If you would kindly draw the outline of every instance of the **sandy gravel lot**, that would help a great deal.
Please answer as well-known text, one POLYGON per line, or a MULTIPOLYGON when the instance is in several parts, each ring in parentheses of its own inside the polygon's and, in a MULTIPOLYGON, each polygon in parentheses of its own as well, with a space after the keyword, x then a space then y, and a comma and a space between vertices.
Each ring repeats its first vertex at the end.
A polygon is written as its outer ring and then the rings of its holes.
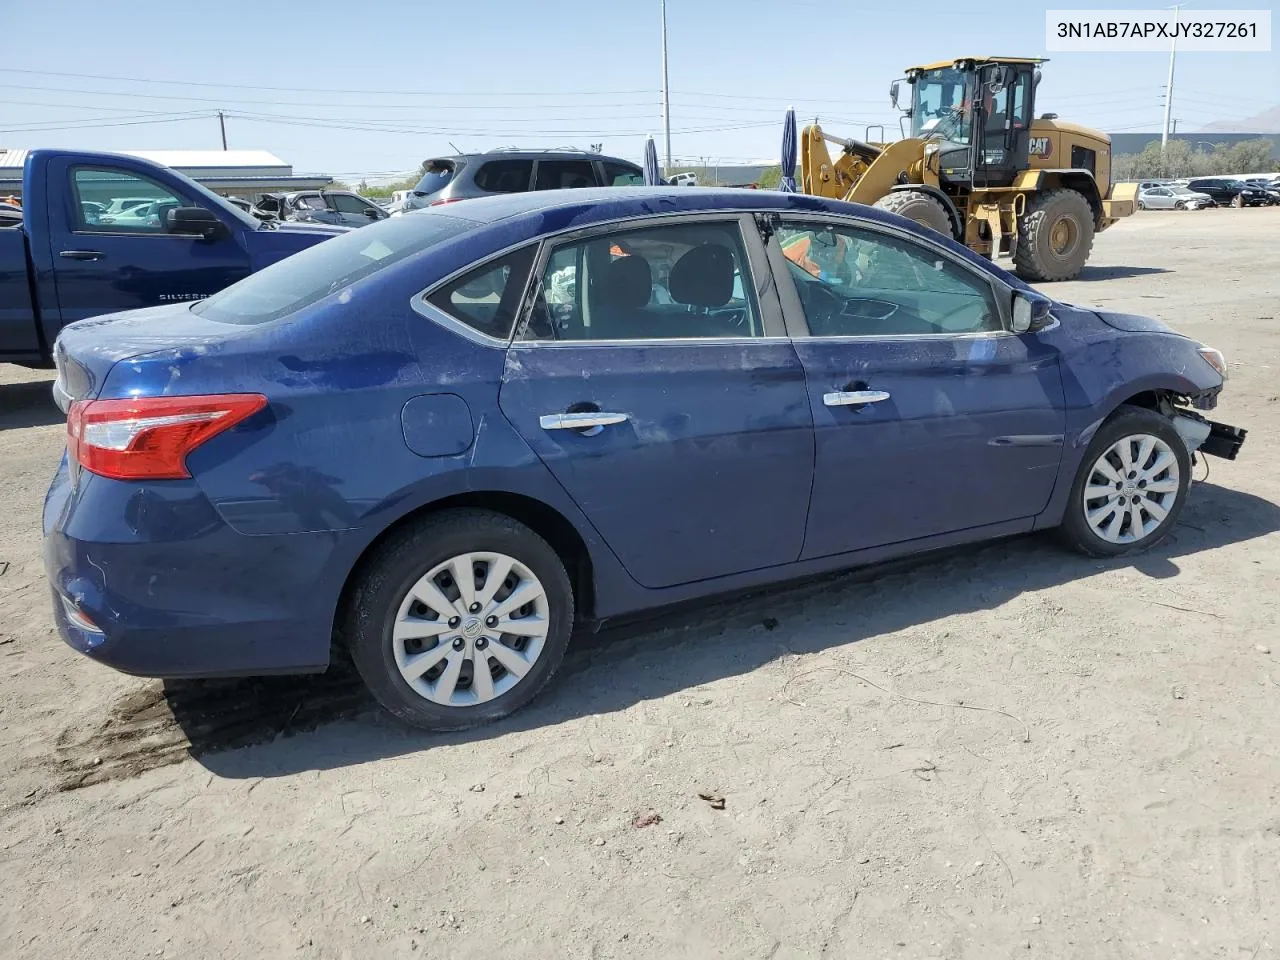
POLYGON ((1280 413, 1280 209, 1139 215, 1100 237, 1085 279, 1050 288, 1056 297, 1156 315, 1227 353, 1233 374, 1219 417, 1251 430, 1240 462, 1212 461, 1174 536, 1151 555, 1123 562, 1086 562, 1035 536, 953 554, 869 577, 845 575, 577 641, 559 678, 533 709, 495 727, 447 738, 406 731, 374 710, 349 675, 171 686, 120 676, 71 652, 53 634, 39 559, 39 506, 62 446, 62 421, 48 400, 48 374, 0 367, 0 955, 17 958, 540 958, 1225 958, 1280 958, 1280 483, 1276 443, 1280 413), (723 811, 698 798, 700 790, 724 795, 723 811), (632 825, 651 809, 662 822, 632 825))

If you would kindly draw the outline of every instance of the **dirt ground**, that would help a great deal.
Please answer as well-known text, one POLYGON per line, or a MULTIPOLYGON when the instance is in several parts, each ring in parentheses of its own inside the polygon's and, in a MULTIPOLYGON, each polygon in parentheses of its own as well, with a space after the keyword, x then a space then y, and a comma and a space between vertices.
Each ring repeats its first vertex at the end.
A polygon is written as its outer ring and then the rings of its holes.
POLYGON ((10 958, 481 958, 1220 958, 1280 958, 1280 474, 1273 473, 1280 417, 1280 209, 1139 215, 1101 236, 1084 279, 1048 288, 1059 298, 1155 315, 1226 352, 1233 374, 1218 417, 1251 430, 1241 461, 1211 461, 1173 537, 1151 555, 1120 562, 1088 562, 1033 536, 875 574, 828 579, 577 640, 559 678, 532 709, 497 726, 447 738, 408 731, 376 712, 349 675, 166 686, 118 675, 73 653, 53 635, 39 557, 41 499, 62 447, 63 422, 48 400, 49 375, 0 366, 0 937, 10 958), (716 810, 698 792, 724 796, 716 810), (661 822, 633 825, 651 810, 661 822))

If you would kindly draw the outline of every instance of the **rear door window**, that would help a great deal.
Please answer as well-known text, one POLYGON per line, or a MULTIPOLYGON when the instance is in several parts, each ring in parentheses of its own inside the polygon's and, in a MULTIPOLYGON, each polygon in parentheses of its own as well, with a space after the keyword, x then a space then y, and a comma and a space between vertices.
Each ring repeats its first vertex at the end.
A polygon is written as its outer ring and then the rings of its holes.
POLYGON ((475 175, 475 185, 484 192, 509 193, 528 191, 532 174, 534 161, 528 160, 507 159, 509 160, 492 160, 484 163, 475 175))
POLYGON ((535 190, 550 190, 592 187, 598 185, 592 162, 581 160, 539 160, 537 168, 537 177, 535 190))

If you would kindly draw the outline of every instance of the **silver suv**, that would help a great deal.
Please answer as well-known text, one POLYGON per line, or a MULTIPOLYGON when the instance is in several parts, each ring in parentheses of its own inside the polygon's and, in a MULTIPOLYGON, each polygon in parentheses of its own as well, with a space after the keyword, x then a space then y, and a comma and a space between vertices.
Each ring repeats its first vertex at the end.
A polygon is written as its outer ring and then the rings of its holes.
POLYGON ((404 212, 470 198, 495 194, 605 186, 644 185, 643 169, 634 163, 585 151, 499 149, 480 154, 446 156, 425 161, 423 177, 405 199, 404 212))

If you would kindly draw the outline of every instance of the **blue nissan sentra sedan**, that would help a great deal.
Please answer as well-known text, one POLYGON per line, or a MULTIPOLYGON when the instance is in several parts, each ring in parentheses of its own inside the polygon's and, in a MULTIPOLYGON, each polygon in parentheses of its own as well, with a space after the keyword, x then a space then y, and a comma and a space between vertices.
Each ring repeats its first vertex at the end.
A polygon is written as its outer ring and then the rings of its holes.
POLYGON ((60 633, 78 651, 125 672, 165 678, 323 671, 336 637, 378 700, 404 721, 434 729, 458 729, 504 716, 532 699, 556 672, 576 621, 599 621, 695 598, 972 541, 1052 527, 1084 554, 1107 557, 1152 546, 1178 521, 1198 453, 1234 459, 1246 432, 1207 420, 1228 374, 1222 354, 1142 317, 1091 311, 1052 301, 966 249, 889 213, 805 196, 741 191, 609 188, 487 197, 386 221, 308 249, 205 300, 75 322, 58 337, 55 395, 68 416, 67 450, 45 502, 46 563, 60 633))

